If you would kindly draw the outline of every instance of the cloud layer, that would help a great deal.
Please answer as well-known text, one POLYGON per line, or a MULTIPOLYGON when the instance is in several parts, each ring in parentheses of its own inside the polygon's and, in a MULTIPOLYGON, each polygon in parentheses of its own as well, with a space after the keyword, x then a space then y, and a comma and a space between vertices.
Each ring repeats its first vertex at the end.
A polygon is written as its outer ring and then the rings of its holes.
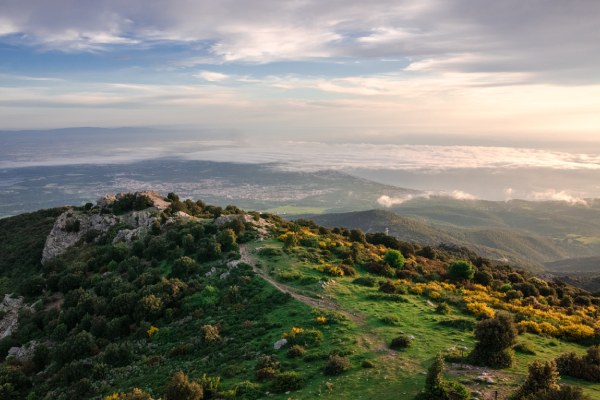
POLYGON ((52 0, 0 1, 0 59, 0 119, 4 128, 79 126, 114 126, 146 124, 214 126, 242 129, 250 135, 307 139, 305 135, 318 130, 317 137, 345 128, 345 137, 393 137, 401 133, 435 133, 534 137, 539 140, 567 135, 570 140, 598 140, 600 83, 600 31, 597 27, 600 7, 599 1, 523 0, 485 1, 455 0, 378 0, 370 2, 351 0, 281 2, 273 0, 222 1, 162 0, 52 0))

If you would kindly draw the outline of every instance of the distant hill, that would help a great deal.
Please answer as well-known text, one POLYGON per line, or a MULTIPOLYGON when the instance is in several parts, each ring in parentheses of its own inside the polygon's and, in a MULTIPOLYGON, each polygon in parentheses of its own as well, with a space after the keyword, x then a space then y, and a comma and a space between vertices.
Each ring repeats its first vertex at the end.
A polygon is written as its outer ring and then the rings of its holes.
MULTIPOLYGON (((536 233, 498 223, 494 224, 490 222, 489 227, 483 227, 486 223, 480 222, 476 224, 464 222, 462 226, 443 223, 438 220, 421 217, 399 215, 395 212, 382 210, 365 211, 319 215, 313 215, 309 217, 319 224, 329 227, 344 226, 361 229, 366 232, 379 232, 388 230, 389 234, 406 241, 437 245, 441 243, 451 243, 468 247, 489 258, 526 266, 537 269, 541 267, 543 263, 553 260, 562 259, 579 254, 591 252, 584 245, 575 241, 568 242, 542 236, 536 233)), ((482 219, 481 215, 477 217, 477 211, 471 217, 465 209, 463 221, 467 220, 482 219)), ((494 215, 487 215, 484 220, 491 220, 494 215)))

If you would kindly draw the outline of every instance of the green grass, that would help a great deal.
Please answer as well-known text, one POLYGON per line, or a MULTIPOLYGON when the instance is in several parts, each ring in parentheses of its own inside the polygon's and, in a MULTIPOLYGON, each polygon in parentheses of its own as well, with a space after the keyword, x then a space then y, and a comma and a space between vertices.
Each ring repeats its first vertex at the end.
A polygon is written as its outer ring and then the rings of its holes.
MULTIPOLYGON (((423 388, 426 370, 436 354, 454 346, 465 346, 471 351, 475 343, 473 332, 442 326, 439 321, 451 319, 464 319, 475 321, 474 317, 462 313, 454 307, 449 315, 439 315, 424 296, 405 295, 406 302, 396 302, 368 299, 369 294, 378 293, 376 289, 353 284, 350 277, 335 278, 335 284, 322 289, 320 285, 307 285, 302 282, 330 278, 317 270, 318 265, 307 260, 303 248, 299 256, 284 253, 271 257, 259 257, 262 268, 270 272, 273 277, 295 277, 282 282, 302 293, 334 299, 344 312, 354 317, 354 321, 347 323, 345 327, 331 326, 325 333, 334 337, 347 337, 355 351, 351 357, 353 368, 339 377, 326 377, 317 372, 303 390, 288 395, 272 397, 278 399, 310 399, 318 396, 322 398, 384 399, 411 398, 423 388), (415 336, 412 345, 407 349, 392 353, 387 350, 390 340, 402 333, 415 336), (359 366, 364 358, 375 362, 375 368, 365 370, 359 366), (398 320, 392 325, 381 320, 385 317, 394 317, 398 320)), ((507 370, 491 372, 500 379, 496 385, 485 385, 469 384, 471 389, 489 393, 498 390, 501 396, 509 394, 524 380, 528 365, 535 360, 551 360, 565 352, 573 351, 583 354, 585 347, 571 343, 529 334, 519 335, 519 341, 528 343, 536 350, 536 355, 516 354, 516 364, 507 370)), ((581 387, 593 399, 600 400, 600 389, 599 385, 563 377, 563 382, 581 387)), ((457 380, 474 379, 481 371, 460 370, 458 366, 451 366, 449 377, 457 380)), ((255 247, 281 248, 281 244, 273 240, 251 245, 255 247)))

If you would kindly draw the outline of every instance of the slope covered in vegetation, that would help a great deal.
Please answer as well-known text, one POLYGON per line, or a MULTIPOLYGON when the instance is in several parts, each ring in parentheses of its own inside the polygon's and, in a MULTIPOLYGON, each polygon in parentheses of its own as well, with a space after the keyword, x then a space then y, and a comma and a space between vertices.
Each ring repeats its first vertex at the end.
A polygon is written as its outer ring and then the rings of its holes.
MULTIPOLYGON (((18 328, 0 339, 0 399, 58 399, 89 398, 122 399, 252 399, 375 398, 388 399, 422 397, 441 389, 483 399, 498 391, 501 399, 518 390, 532 361, 571 360, 560 364, 563 381, 581 388, 594 399, 600 399, 600 389, 593 383, 594 353, 587 350, 600 338, 597 317, 600 301, 588 293, 557 281, 547 282, 506 266, 495 265, 464 248, 416 246, 390 236, 340 228, 328 229, 303 220, 289 222, 267 214, 245 213, 233 206, 224 209, 168 195, 166 207, 157 207, 138 195, 121 197, 111 203, 68 210, 73 220, 117 213, 123 217, 105 232, 86 235, 65 252, 43 264, 31 260, 31 253, 41 257, 43 241, 62 209, 2 219, 3 249, 11 254, 2 265, 3 289, 25 302, 18 313, 18 328), (518 336, 506 341, 507 368, 491 369, 489 357, 474 352, 495 316, 504 318, 518 336), (124 224, 141 209, 149 216, 145 230, 124 224), (20 238, 8 233, 32 231, 30 253, 22 250, 20 238), (585 381, 577 371, 590 367, 585 381), (457 387, 459 378, 467 386, 457 387), (437 361, 441 355, 447 366, 437 361)), ((73 221, 69 230, 82 229, 73 221)), ((3 321, 16 312, 4 312, 3 321)))

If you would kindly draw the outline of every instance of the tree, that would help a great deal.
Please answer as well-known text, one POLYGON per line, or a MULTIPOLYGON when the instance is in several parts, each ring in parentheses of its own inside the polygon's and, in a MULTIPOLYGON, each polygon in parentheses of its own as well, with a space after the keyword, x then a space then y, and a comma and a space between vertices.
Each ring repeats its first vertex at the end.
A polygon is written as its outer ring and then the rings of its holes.
POLYGON ((294 233, 289 233, 289 234, 285 236, 284 243, 284 247, 286 248, 290 248, 298 246, 299 242, 299 240, 296 234, 294 233))
POLYGON ((445 365, 443 357, 441 354, 437 354, 436 358, 428 370, 424 391, 416 396, 416 400, 467 400, 471 398, 470 394, 464 385, 456 382, 446 381, 444 378, 444 373, 445 365))
POLYGON ((202 400, 204 397, 204 392, 202 387, 198 382, 190 381, 187 375, 181 371, 177 371, 171 378, 167 384, 165 391, 165 400, 202 400))
POLYGON ((459 260, 454 262, 449 266, 448 271, 448 276, 452 279, 457 281, 460 280, 469 280, 473 279, 475 273, 475 269, 473 265, 469 261, 463 260, 459 260))
POLYGON ((364 232, 362 230, 358 229, 351 229, 350 232, 349 239, 354 242, 365 243, 366 243, 366 236, 364 232))
POLYGON ((220 244, 223 251, 228 251, 236 249, 236 242, 237 238, 235 232, 231 229, 227 228, 220 232, 217 239, 220 244))
POLYGON ((397 250, 388 250, 385 254, 383 260, 385 263, 396 269, 400 269, 404 266, 405 260, 401 252, 397 250))
POLYGON ((550 361, 543 363, 537 360, 528 366, 528 375, 525 381, 519 389, 509 398, 512 400, 517 400, 526 399, 534 395, 545 392, 555 391, 559 390, 558 381, 560 377, 554 361, 550 361))
POLYGON ((500 312, 492 319, 486 319, 479 322, 475 329, 475 336, 477 340, 476 346, 469 356, 471 360, 474 364, 487 366, 495 368, 504 368, 512 365, 513 359, 512 346, 516 345, 517 330, 509 313, 500 312))
POLYGON ((179 258, 173 263, 171 272, 171 276, 179 278, 185 278, 192 274, 197 273, 198 269, 196 262, 192 258, 185 256, 179 258))

